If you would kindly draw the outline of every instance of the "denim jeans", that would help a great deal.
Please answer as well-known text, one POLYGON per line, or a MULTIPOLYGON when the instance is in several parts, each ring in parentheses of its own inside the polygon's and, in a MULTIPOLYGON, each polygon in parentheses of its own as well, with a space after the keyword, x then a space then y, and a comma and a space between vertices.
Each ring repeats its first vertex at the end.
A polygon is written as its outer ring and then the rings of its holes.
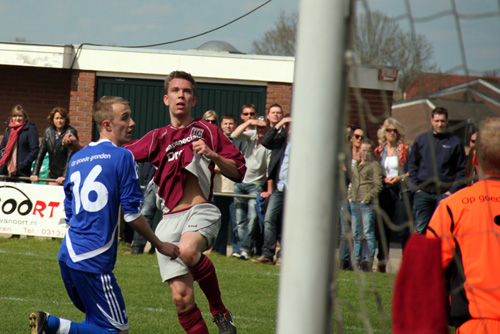
POLYGON ((423 191, 419 191, 415 193, 414 198, 413 208, 415 217, 415 229, 417 233, 425 234, 429 222, 438 204, 442 198, 447 197, 440 194, 434 194, 423 191))
MULTIPOLYGON (((156 202, 156 194, 154 184, 153 182, 150 182, 144 191, 144 199, 142 203, 141 209, 141 213, 145 218, 152 230, 154 231, 158 222, 158 221, 154 219, 157 211, 156 202)), ((143 249, 146 244, 146 239, 140 234, 136 231, 134 231, 133 241, 133 245, 143 249)))
POLYGON ((349 246, 351 231, 350 211, 348 200, 344 199, 339 201, 339 215, 340 235, 339 250, 339 254, 340 260, 350 261, 350 253, 349 246))
POLYGON ((233 253, 240 254, 241 242, 240 238, 239 237, 237 224, 236 219, 235 206, 234 199, 230 206, 230 215, 232 224, 233 238, 233 253))
POLYGON ((365 204, 361 202, 350 202, 350 207, 352 215, 352 223, 354 238, 354 249, 356 264, 359 264, 360 260, 363 262, 373 262, 375 251, 375 225, 376 213, 373 204, 365 204))
POLYGON ((273 258, 275 253, 276 245, 279 235, 281 231, 281 224, 283 215, 284 199, 285 197, 284 192, 278 191, 280 190, 275 190, 271 195, 269 199, 268 205, 266 210, 264 226, 264 241, 262 249, 262 256, 269 258, 273 258))
MULTIPOLYGON (((236 219, 238 228, 238 232, 241 242, 241 249, 250 254, 254 245, 254 235, 258 229, 258 221, 257 212, 255 207, 256 203, 256 199, 250 199, 238 197, 235 197, 234 202, 235 203, 236 219)), ((235 194, 240 194, 255 195, 255 196, 263 191, 263 186, 255 184, 236 183, 234 186, 234 190, 235 194)))

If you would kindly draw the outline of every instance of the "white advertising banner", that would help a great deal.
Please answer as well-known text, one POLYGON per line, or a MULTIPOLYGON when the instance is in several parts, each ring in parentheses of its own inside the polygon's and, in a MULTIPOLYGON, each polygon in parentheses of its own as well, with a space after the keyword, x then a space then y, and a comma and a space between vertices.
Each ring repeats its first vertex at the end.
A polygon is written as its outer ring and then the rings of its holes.
POLYGON ((64 202, 65 194, 62 186, 53 186, 36 184, 20 183, 15 183, 0 181, 0 233, 7 234, 14 234, 34 236, 56 237, 63 238, 68 227, 65 221, 64 202))

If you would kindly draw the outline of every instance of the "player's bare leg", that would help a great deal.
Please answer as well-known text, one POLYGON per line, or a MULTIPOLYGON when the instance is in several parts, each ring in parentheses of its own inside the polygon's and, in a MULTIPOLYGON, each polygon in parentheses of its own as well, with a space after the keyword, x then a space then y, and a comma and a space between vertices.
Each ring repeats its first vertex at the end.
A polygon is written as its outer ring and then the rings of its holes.
MULTIPOLYGON (((182 303, 188 303, 189 307, 195 307, 194 296, 192 289, 193 279, 197 282, 209 301, 210 310, 219 328, 219 333, 236 333, 236 328, 233 322, 232 317, 222 301, 217 277, 215 269, 210 259, 202 254, 208 247, 206 239, 202 236, 200 232, 187 232, 182 235, 179 244, 180 256, 189 269, 192 279, 190 282, 190 291, 179 286, 174 286, 179 290, 177 296, 182 303), (183 292, 185 297, 188 297, 188 293, 193 293, 192 297, 183 299, 183 292)), ((183 282, 189 283, 187 280, 183 282)))

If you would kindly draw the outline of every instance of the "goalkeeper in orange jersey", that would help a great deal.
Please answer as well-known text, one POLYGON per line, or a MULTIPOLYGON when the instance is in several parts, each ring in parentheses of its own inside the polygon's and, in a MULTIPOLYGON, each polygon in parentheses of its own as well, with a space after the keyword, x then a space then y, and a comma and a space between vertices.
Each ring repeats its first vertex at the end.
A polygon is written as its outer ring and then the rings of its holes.
POLYGON ((471 186, 463 189, 441 201, 430 222, 427 232, 427 237, 436 237, 442 239, 442 264, 444 268, 449 297, 450 315, 451 324, 456 327, 456 333, 500 333, 500 165, 500 118, 490 118, 481 122, 473 162, 477 169, 480 181, 471 186))

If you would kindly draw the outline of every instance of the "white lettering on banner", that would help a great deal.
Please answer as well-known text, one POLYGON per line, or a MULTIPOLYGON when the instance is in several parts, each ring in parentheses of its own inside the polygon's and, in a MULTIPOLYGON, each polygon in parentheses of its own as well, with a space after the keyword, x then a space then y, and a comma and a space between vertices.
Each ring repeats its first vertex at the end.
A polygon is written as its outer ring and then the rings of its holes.
POLYGON ((197 134, 191 134, 191 135, 175 142, 167 146, 166 150, 165 150, 167 153, 172 150, 173 150, 179 146, 181 146, 199 139, 203 137, 197 134))
POLYGON ((64 237, 67 227, 65 222, 64 201, 64 191, 62 186, 54 186, 22 183, 0 182, 0 233, 18 234, 25 235, 55 237, 64 237))

